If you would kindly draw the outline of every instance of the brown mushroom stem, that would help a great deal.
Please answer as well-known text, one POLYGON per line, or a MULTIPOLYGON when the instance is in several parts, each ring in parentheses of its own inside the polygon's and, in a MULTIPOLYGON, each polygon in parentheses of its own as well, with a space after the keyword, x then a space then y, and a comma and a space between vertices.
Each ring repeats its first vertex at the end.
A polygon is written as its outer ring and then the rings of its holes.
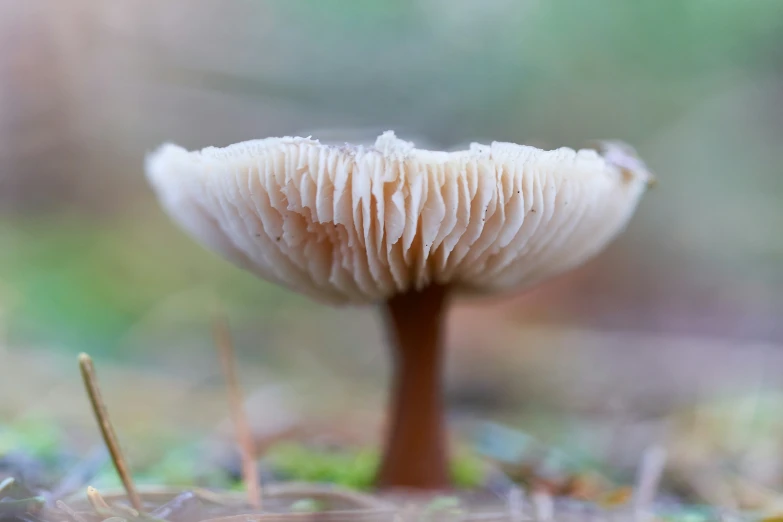
POLYGON ((451 485, 447 453, 442 385, 443 354, 441 336, 443 313, 447 300, 447 288, 440 286, 431 286, 419 292, 410 292, 393 297, 385 303, 386 320, 395 359, 389 426, 385 448, 376 483, 379 488, 406 488, 426 490, 446 489, 451 485))

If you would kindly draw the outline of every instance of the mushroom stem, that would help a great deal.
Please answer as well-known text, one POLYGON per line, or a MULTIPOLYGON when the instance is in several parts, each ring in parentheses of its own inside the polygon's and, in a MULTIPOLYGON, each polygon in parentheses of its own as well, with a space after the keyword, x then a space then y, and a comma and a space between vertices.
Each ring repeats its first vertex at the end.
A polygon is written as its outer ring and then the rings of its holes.
POLYGON ((386 321, 391 340, 395 362, 389 424, 385 448, 376 483, 379 488, 406 488, 426 490, 447 489, 451 484, 447 455, 442 384, 443 353, 441 339, 443 312, 447 299, 447 288, 440 286, 431 286, 419 292, 413 291, 395 296, 385 303, 386 321))

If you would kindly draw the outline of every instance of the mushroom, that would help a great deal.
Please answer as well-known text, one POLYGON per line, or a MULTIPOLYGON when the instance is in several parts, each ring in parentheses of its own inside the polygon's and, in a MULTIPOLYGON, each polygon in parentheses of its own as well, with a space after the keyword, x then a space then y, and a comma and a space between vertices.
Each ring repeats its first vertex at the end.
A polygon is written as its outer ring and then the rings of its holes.
POLYGON ((472 144, 468 150, 445 152, 418 149, 387 131, 372 146, 329 146, 309 138, 293 137, 261 139, 193 152, 168 143, 146 158, 147 176, 166 212, 198 241, 260 277, 330 305, 380 305, 384 313, 395 363, 388 432, 376 486, 434 490, 450 487, 441 378, 443 362, 442 325, 450 297, 457 295, 494 295, 524 289, 578 265, 597 253, 625 227, 653 176, 630 148, 618 142, 604 142, 593 148, 544 150, 510 143, 472 144))

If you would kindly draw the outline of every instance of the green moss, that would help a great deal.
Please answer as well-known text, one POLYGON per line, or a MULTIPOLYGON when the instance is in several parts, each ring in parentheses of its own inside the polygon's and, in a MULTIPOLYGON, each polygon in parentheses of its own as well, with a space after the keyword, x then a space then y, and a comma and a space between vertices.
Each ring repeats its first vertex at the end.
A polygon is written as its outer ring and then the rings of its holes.
MULTIPOLYGON (((320 483, 333 483, 341 486, 359 490, 371 489, 379 461, 379 455, 375 450, 345 451, 329 451, 309 448, 300 444, 282 443, 270 449, 267 455, 267 460, 272 469, 290 480, 320 483)), ((461 454, 453 459, 452 470, 453 479, 458 487, 471 488, 480 485, 484 478, 481 461, 471 455, 461 454)))
POLYGON ((363 451, 351 453, 345 452, 330 452, 314 450, 298 444, 284 443, 273 447, 266 456, 272 468, 277 472, 292 480, 333 483, 356 489, 366 489, 371 486, 373 474, 377 464, 377 457, 373 452, 363 451))
POLYGON ((289 508, 291 512, 305 512, 309 513, 322 512, 326 510, 326 506, 323 502, 313 499, 300 499, 292 504, 289 508))
POLYGON ((452 474, 454 482, 458 487, 465 488, 471 488, 479 486, 484 482, 484 467, 482 461, 471 454, 465 453, 460 453, 452 460, 452 474))
POLYGON ((435 498, 427 505, 422 514, 422 520, 439 519, 443 517, 456 520, 461 518, 464 512, 459 498, 451 496, 441 496, 435 498))

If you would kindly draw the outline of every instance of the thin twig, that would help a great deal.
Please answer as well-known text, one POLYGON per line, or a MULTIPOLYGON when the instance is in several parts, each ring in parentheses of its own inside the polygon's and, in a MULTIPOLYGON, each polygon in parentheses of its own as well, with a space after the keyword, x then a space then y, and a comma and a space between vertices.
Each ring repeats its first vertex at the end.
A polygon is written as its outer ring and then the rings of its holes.
POLYGON ((242 473, 250 505, 256 508, 261 509, 261 490, 257 465, 254 457, 253 438, 243 406, 241 390, 235 368, 235 358, 232 339, 226 319, 219 314, 214 320, 214 338, 226 382, 229 403, 242 463, 242 473))
POLYGON ((115 468, 122 482, 131 505, 139 512, 143 512, 142 502, 135 487, 123 456, 114 430, 100 392, 92 359, 88 354, 82 352, 79 356, 79 364, 84 384, 105 443, 111 456, 115 468))

